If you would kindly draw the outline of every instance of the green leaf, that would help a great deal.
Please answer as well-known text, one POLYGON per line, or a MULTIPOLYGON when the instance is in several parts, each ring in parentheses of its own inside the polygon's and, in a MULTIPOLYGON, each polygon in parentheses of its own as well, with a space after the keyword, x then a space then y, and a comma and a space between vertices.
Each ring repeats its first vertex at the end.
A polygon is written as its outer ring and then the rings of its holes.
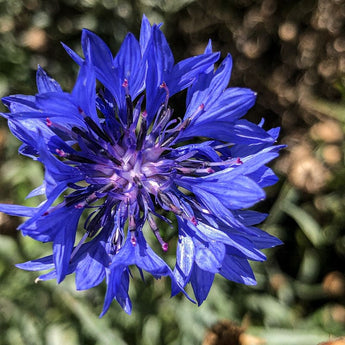
POLYGON ((287 201, 281 202, 281 209, 293 218, 299 226, 306 236, 312 243, 316 247, 322 246, 327 242, 324 236, 321 228, 314 218, 311 215, 301 208, 287 201))

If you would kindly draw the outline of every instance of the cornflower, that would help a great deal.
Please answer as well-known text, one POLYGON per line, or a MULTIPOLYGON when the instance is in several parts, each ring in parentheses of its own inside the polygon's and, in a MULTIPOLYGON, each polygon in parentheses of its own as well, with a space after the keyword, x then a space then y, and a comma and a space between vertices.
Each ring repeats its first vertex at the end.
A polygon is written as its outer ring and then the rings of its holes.
POLYGON ((53 255, 16 265, 22 269, 36 271, 51 270, 37 280, 56 279, 59 284, 68 275, 74 272, 77 291, 89 289, 106 280, 107 288, 102 315, 106 313, 113 299, 129 314, 132 308, 128 291, 132 266, 137 267, 141 274, 146 271, 156 278, 168 275, 172 283, 172 296, 182 291, 189 282, 199 305, 206 299, 216 273, 230 280, 250 285, 255 283, 255 278, 247 260, 264 261, 266 256, 259 250, 280 244, 279 240, 253 225, 263 222, 266 215, 247 209, 266 197, 263 188, 277 182, 275 174, 266 164, 277 156, 282 146, 275 145, 280 129, 263 130, 263 121, 257 125, 241 118, 254 105, 256 94, 247 88, 228 87, 232 66, 230 54, 215 68, 220 55, 213 52, 210 41, 203 54, 175 63, 171 50, 159 25, 151 25, 144 15, 142 22, 139 42, 130 32, 114 58, 107 45, 95 34, 87 30, 82 31, 83 58, 64 45, 67 52, 80 67, 79 75, 71 93, 64 92, 59 84, 39 66, 37 73, 37 95, 13 95, 2 99, 11 112, 3 114, 13 134, 23 143, 18 152, 41 162, 45 169, 43 185, 30 192, 29 197, 45 194, 45 201, 36 207, 0 204, 0 210, 10 215, 29 217, 19 228, 22 234, 42 242, 52 242, 53 255), (165 222, 171 226, 173 216, 177 221, 176 263, 173 270, 148 244, 155 237, 164 253, 170 248, 161 224, 165 222), (187 88, 185 114, 173 114, 171 103, 173 96, 187 88), (84 233, 80 240, 76 241, 78 225, 83 214, 88 215, 83 225, 84 233))

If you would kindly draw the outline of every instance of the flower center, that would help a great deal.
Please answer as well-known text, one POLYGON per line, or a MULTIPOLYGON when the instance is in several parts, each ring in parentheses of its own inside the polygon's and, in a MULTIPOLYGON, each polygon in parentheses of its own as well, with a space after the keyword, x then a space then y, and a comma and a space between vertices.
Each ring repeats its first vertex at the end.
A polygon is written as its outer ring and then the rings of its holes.
POLYGON ((121 214, 121 219, 127 219, 127 227, 131 234, 131 243, 136 246, 136 233, 141 230, 146 221, 165 252, 169 245, 161 238, 155 218, 158 217, 165 221, 170 222, 167 218, 155 212, 157 204, 163 209, 174 213, 196 224, 192 208, 182 192, 173 184, 177 175, 203 176, 212 173, 217 167, 233 163, 228 161, 210 162, 198 154, 198 150, 176 151, 173 147, 182 131, 188 126, 196 115, 203 111, 203 104, 199 107, 194 115, 187 119, 178 121, 172 118, 172 109, 168 106, 169 90, 165 82, 160 86, 166 93, 165 101, 160 107, 152 124, 148 124, 146 111, 141 111, 142 97, 134 104, 129 93, 127 79, 123 83, 126 103, 125 114, 119 114, 114 101, 109 94, 101 91, 97 101, 99 111, 107 114, 104 121, 92 118, 79 107, 79 112, 85 122, 83 126, 69 128, 58 125, 48 118, 46 124, 58 135, 68 136, 73 144, 57 148, 55 153, 66 164, 72 165, 84 175, 84 186, 70 186, 76 190, 65 197, 65 206, 69 207, 93 209, 93 204, 97 201, 102 203, 89 217, 84 226, 87 235, 81 241, 93 236, 107 224, 113 224, 115 231, 112 237, 115 252, 120 249, 123 241, 126 221, 118 221, 114 219, 116 214, 121 214))

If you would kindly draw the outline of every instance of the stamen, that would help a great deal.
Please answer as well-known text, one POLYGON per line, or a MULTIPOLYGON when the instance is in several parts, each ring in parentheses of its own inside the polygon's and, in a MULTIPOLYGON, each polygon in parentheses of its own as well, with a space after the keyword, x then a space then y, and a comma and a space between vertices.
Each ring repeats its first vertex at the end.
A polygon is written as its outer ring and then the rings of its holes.
POLYGON ((183 214, 183 211, 177 207, 173 204, 171 203, 169 206, 170 210, 176 214, 180 216, 184 215, 183 214))
POLYGON ((203 207, 197 202, 193 200, 191 202, 196 209, 205 214, 211 215, 212 213, 211 211, 203 207))
POLYGON ((163 128, 166 127, 166 126, 170 119, 172 115, 172 112, 170 108, 165 108, 163 105, 159 110, 157 118, 157 122, 156 120, 152 129, 152 133, 156 136, 160 133, 163 128))
POLYGON ((128 82, 127 78, 126 80, 125 78, 124 81, 122 85, 124 87, 126 95, 125 97, 126 101, 127 111, 127 127, 128 129, 133 122, 133 105, 131 97, 129 93, 128 82))
POLYGON ((90 133, 87 132, 83 129, 74 126, 73 128, 72 126, 72 132, 73 132, 79 136, 75 138, 78 140, 80 146, 84 143, 80 143, 80 139, 81 137, 84 141, 86 146, 94 152, 98 154, 102 150, 104 150, 104 146, 103 148, 98 142, 96 138, 90 136, 90 133))
POLYGON ((48 116, 46 119, 46 123, 48 127, 51 127, 52 126, 52 122, 48 116))
POLYGON ((148 221, 151 228, 156 238, 159 242, 161 245, 162 249, 164 252, 168 251, 168 243, 165 242, 162 238, 159 232, 159 231, 158 227, 153 218, 151 214, 148 214, 148 221))
POLYGON ((137 242, 135 234, 135 230, 131 230, 130 233, 131 231, 131 240, 130 240, 133 246, 136 246, 137 242))
POLYGON ((89 232, 86 232, 81 239, 78 244, 73 250, 70 257, 70 262, 71 262, 73 258, 76 254, 80 248, 87 238, 89 234, 87 233, 89 232))
POLYGON ((140 129, 137 138, 136 151, 142 150, 140 149, 142 148, 145 138, 146 138, 147 130, 147 124, 146 117, 142 116, 142 119, 140 129))
POLYGON ((111 241, 112 246, 112 250, 113 250, 115 254, 119 251, 121 247, 122 237, 120 233, 119 229, 117 229, 114 234, 111 241))
POLYGON ((208 168, 200 169, 196 169, 195 172, 198 173, 203 173, 210 174, 215 172, 216 171, 211 168, 209 166, 208 168))
POLYGON ((126 95, 129 95, 128 81, 125 77, 123 84, 122 83, 122 87, 124 87, 126 95))
POLYGON ((78 110, 80 114, 84 117, 86 117, 86 115, 83 109, 79 106, 78 105, 78 110))
POLYGON ((89 135, 82 129, 78 127, 74 126, 72 128, 72 132, 73 132, 83 138, 89 141, 90 141, 89 135))
POLYGON ((136 229, 136 225, 134 217, 134 215, 130 215, 129 220, 129 229, 130 231, 134 231, 136 229))
POLYGON ((191 121, 198 115, 203 111, 205 106, 204 103, 201 103, 195 112, 189 117, 190 121, 191 121))
POLYGON ((164 80, 163 82, 160 86, 160 88, 163 88, 166 92, 165 102, 164 103, 165 109, 167 109, 169 98, 170 95, 169 90, 164 80))
POLYGON ((198 224, 197 220, 194 215, 190 220, 195 226, 198 224))
POLYGON ((86 163, 93 164, 96 163, 92 160, 85 157, 81 156, 77 154, 73 154, 65 153, 63 157, 68 159, 74 162, 81 163, 86 163))
POLYGON ((224 143, 226 144, 221 144, 213 147, 215 151, 216 150, 223 148, 228 147, 234 144, 228 143, 224 143))
MULTIPOLYGON (((155 120, 152 127, 152 132, 157 127, 159 122, 160 122, 162 115, 164 112, 164 104, 162 104, 159 108, 157 112, 157 114, 155 118, 155 120)), ((145 111, 146 113, 146 110, 145 111)))
POLYGON ((61 149, 56 149, 56 153, 61 157, 65 157, 66 155, 66 153, 61 149))
POLYGON ((163 147, 170 145, 174 142, 179 135, 180 133, 179 131, 175 131, 171 136, 164 141, 161 145, 163 147))
POLYGON ((210 174, 215 172, 216 171, 209 167, 207 168, 191 168, 185 167, 181 166, 183 167, 178 167, 176 168, 184 174, 198 173, 199 174, 210 174))
MULTIPOLYGON (((131 130, 134 132, 135 132, 141 112, 141 108, 142 102, 144 98, 144 95, 142 95, 139 99, 135 105, 134 109, 133 110, 133 121, 131 130)), ((134 102, 133 105, 134 107, 134 102)))
POLYGON ((165 138, 169 136, 169 134, 175 131, 175 128, 169 129, 169 127, 177 122, 177 120, 176 119, 172 119, 166 124, 163 130, 159 136, 159 143, 161 146, 161 142, 164 141, 165 138))
POLYGON ((90 116, 85 116, 84 119, 87 124, 97 136, 101 138, 105 141, 108 142, 112 142, 112 139, 105 133, 102 130, 94 121, 90 116))
POLYGON ((163 146, 172 145, 176 140, 179 136, 181 132, 185 130, 189 125, 191 122, 191 118, 188 118, 182 122, 174 128, 166 131, 168 133, 173 133, 160 145, 163 146))
POLYGON ((194 159, 185 159, 187 160, 181 162, 180 165, 184 167, 195 167, 196 164, 199 164, 200 167, 212 167, 230 165, 239 164, 243 164, 243 162, 238 158, 236 159, 231 159, 224 161, 211 162, 194 159))
POLYGON ((141 181, 138 176, 134 176, 133 179, 133 180, 137 185, 139 189, 142 189, 143 187, 143 185, 141 181))
POLYGON ((104 155, 114 163, 117 165, 121 166, 122 162, 107 151, 105 150, 103 151, 104 155))
POLYGON ((183 162, 183 161, 187 160, 192 157, 198 152, 196 151, 190 151, 185 154, 181 156, 176 158, 175 161, 179 162, 183 162))
POLYGON ((85 206, 90 204, 104 196, 104 194, 110 191, 116 187, 115 183, 111 182, 97 190, 88 195, 83 201, 78 203, 73 206, 78 209, 85 207, 85 206))
POLYGON ((130 95, 128 95, 130 94, 126 95, 127 114, 127 127, 128 129, 133 122, 133 104, 130 95))
POLYGON ((186 119, 179 125, 178 130, 181 131, 187 128, 191 122, 192 118, 191 120, 191 117, 190 117, 186 119))
POLYGON ((171 205, 171 200, 169 199, 167 195, 159 191, 158 190, 158 195, 163 204, 165 204, 167 207, 170 203, 171 205))

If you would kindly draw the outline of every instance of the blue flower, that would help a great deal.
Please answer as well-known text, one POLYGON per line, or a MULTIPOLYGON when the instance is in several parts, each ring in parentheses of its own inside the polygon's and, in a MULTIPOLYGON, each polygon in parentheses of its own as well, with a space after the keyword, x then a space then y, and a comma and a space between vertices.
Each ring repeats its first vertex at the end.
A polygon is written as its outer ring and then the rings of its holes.
POLYGON ((216 273, 236 282, 255 285, 255 278, 247 260, 263 261, 265 257, 260 250, 280 244, 279 240, 255 227, 264 220, 265 215, 247 209, 266 197, 263 188, 276 182, 277 178, 266 164, 276 157, 282 147, 275 144, 280 129, 263 130, 263 123, 256 125, 241 118, 255 102, 256 93, 244 88, 227 88, 233 63, 229 54, 215 69, 220 54, 212 52, 211 42, 207 46, 204 53, 175 64, 173 56, 159 25, 151 25, 144 15, 139 41, 131 34, 127 35, 117 55, 113 56, 107 45, 95 34, 87 30, 82 33, 83 58, 66 46, 66 51, 81 68, 72 92, 68 93, 39 66, 37 73, 37 94, 33 96, 13 95, 2 99, 11 111, 4 115, 13 134, 23 142, 18 152, 41 162, 45 169, 44 183, 30 193, 29 197, 45 194, 45 201, 36 207, 28 207, 17 205, 0 205, 0 211, 11 215, 29 217, 19 228, 23 234, 43 242, 52 242, 53 255, 17 265, 23 269, 36 271, 51 270, 37 280, 56 279, 59 283, 69 274, 75 272, 76 288, 80 290, 91 288, 106 280, 107 288, 102 315, 106 312, 114 298, 128 314, 132 308, 128 292, 131 270, 136 266, 142 275, 144 270, 156 278, 167 276, 171 278, 173 295, 183 291, 186 284, 191 283, 198 304, 202 303, 208 294, 216 273), (164 232, 159 229, 157 219, 169 223, 171 217, 177 218, 178 236, 175 268, 171 268, 149 245, 155 237, 164 252, 168 250, 164 232), (186 114, 173 116, 172 102, 175 94, 187 89, 186 114), (83 226, 84 235, 76 243, 76 236, 79 223, 83 226), (81 215, 86 215, 86 221, 81 220, 81 215))

